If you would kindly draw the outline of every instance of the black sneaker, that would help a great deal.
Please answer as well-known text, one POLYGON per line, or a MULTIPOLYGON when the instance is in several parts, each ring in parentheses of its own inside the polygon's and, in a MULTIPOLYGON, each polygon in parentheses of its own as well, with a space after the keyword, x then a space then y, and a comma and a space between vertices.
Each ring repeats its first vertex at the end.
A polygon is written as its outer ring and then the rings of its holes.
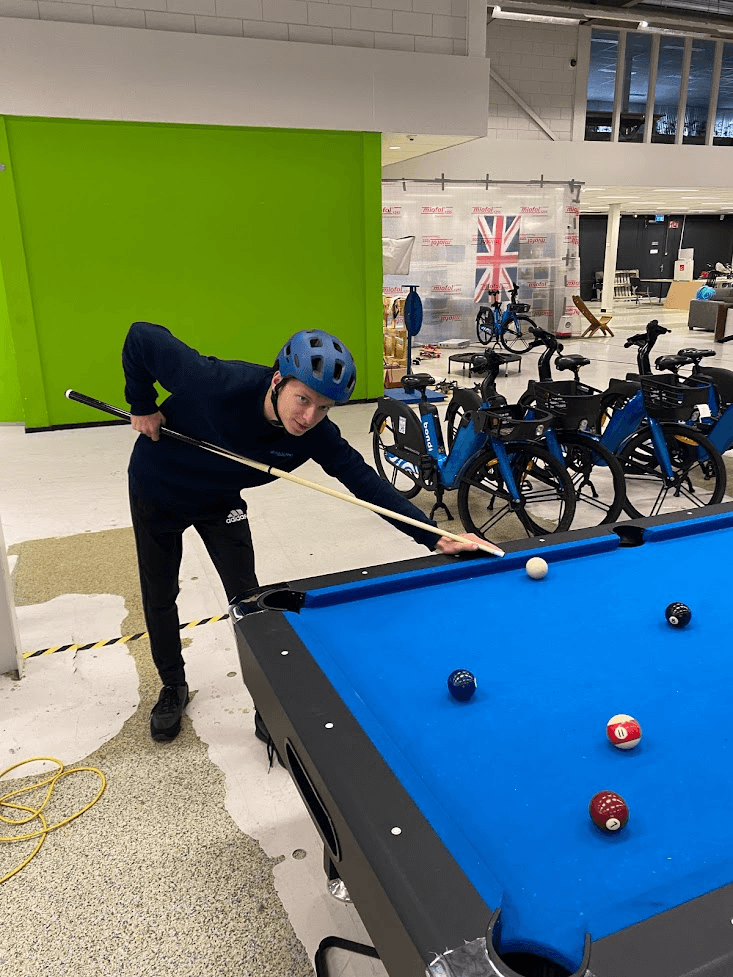
POLYGON ((188 684, 178 685, 167 685, 162 688, 157 703, 151 712, 150 721, 151 735, 154 740, 167 742, 176 738, 180 731, 182 714, 189 700, 188 691, 188 684))

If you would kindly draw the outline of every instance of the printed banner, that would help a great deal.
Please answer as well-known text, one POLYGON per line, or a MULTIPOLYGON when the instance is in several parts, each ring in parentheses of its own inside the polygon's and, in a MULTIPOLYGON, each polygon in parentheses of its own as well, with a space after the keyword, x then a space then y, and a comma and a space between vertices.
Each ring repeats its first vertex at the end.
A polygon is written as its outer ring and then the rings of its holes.
POLYGON ((529 316, 544 327, 566 336, 579 332, 577 313, 571 297, 579 292, 578 225, 580 212, 569 185, 495 184, 457 185, 404 181, 385 181, 383 187, 383 236, 395 239, 414 236, 415 242, 408 276, 384 275, 384 294, 392 296, 406 295, 410 284, 417 285, 423 305, 423 324, 419 340, 433 344, 449 339, 476 339, 475 322, 479 309, 493 300, 489 290, 499 289, 501 301, 506 302, 515 283, 519 288, 517 301, 530 305, 529 316))

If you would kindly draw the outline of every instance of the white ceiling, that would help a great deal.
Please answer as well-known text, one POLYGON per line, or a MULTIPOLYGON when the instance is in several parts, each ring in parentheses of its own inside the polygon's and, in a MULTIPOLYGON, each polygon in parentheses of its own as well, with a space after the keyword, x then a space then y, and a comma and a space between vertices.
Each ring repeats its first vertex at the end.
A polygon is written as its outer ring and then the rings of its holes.
POLYGON ((621 212, 628 214, 681 214, 711 213, 718 214, 733 213, 733 187, 696 189, 670 187, 584 186, 581 195, 580 204, 582 213, 604 213, 608 211, 609 205, 615 202, 621 203, 621 212))
POLYGON ((405 133, 382 133, 382 166, 404 161, 415 157, 421 156, 467 142, 473 141, 474 137, 466 137, 431 135, 424 135, 409 132, 405 133))
MULTIPOLYGON (((581 192, 580 204, 582 213, 606 213, 613 202, 622 203, 621 212, 628 214, 644 214, 733 213, 733 186, 699 190, 693 190, 689 188, 621 186, 584 186, 581 192)), ((472 140, 466 137, 423 135, 416 133, 382 133, 382 166, 425 155, 472 140)))

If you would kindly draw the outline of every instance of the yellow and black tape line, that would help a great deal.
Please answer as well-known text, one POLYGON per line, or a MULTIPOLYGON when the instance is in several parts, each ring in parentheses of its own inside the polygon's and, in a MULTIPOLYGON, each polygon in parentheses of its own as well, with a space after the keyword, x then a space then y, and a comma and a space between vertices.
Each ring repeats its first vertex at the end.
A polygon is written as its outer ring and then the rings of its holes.
MULTIPOLYGON (((122 644, 148 637, 148 631, 85 644, 69 644, 23 653, 23 659, 44 656, 68 650, 88 650, 122 644)), ((180 625, 181 631, 209 623, 217 622, 229 618, 228 613, 193 621, 180 625)))

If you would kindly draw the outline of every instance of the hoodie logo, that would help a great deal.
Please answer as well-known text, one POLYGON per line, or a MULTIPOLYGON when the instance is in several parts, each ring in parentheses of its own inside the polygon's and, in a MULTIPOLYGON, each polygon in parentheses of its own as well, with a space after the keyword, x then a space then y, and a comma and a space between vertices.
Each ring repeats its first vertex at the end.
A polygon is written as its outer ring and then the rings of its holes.
POLYGON ((245 511, 241 509, 233 509, 229 514, 225 520, 226 524, 231 524, 240 521, 247 520, 247 515, 245 511))

